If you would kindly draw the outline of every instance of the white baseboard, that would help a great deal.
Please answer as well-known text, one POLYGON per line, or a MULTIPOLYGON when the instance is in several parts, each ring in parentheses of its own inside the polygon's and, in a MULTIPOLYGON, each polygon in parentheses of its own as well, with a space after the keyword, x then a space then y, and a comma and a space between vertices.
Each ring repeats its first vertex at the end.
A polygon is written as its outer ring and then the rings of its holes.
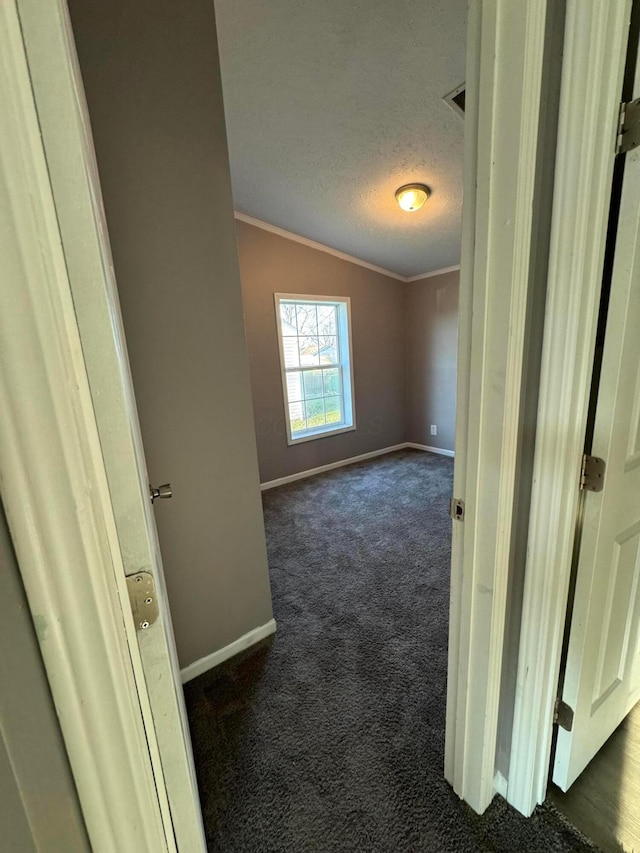
POLYGON ((384 448, 339 461, 315 468, 303 471, 260 484, 261 492, 266 490, 302 479, 334 469, 352 464, 399 450, 405 449, 408 445, 404 443, 384 448))
POLYGON ((439 448, 411 442, 407 442, 404 447, 410 448, 417 449, 433 453, 450 457, 455 457, 455 452, 447 449, 439 448))
POLYGON ((276 632, 276 622, 272 618, 269 622, 250 631, 231 643, 219 650, 199 659, 181 670, 181 677, 182 683, 186 683, 212 668, 220 664, 263 639, 276 632))
POLYGON ((455 456, 454 451, 410 442, 406 442, 366 453, 360 455, 303 471, 260 484, 260 489, 264 491, 337 468, 349 465, 372 458, 408 448, 421 450, 451 457, 455 456))

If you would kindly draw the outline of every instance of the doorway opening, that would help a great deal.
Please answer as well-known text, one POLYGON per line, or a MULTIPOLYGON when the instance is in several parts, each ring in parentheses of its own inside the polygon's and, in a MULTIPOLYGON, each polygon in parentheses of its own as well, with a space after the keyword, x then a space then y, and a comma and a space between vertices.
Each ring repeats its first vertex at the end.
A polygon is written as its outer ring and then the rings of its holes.
POLYGON ((453 475, 464 114, 444 100, 465 78, 466 2, 438 9, 407 3, 400 9, 376 2, 365 11, 334 2, 320 6, 274 3, 256 19, 255 4, 219 1, 216 14, 253 407, 276 635, 185 685, 205 813, 217 827, 217 843, 250 847, 256 830, 244 811, 252 808, 268 848, 279 833, 295 834, 294 825, 311 819, 314 829, 307 846, 358 848, 366 838, 399 838, 408 830, 416 845, 432 831, 436 813, 456 813, 443 773, 450 585, 450 503, 453 475), (428 197, 419 210, 400 207, 395 191, 410 184, 426 186, 428 197), (288 805, 278 819, 268 818, 275 791, 260 784, 277 766, 276 796, 288 805), (414 811, 411 792, 422 785, 432 791, 423 818, 414 811))
MULTIPOLYGON (((111 597, 120 605, 124 575, 140 572, 140 556, 157 580, 156 596, 163 602, 165 594, 149 498, 144 459, 146 455, 154 484, 171 477, 174 494, 173 503, 160 502, 155 510, 163 548, 174 625, 179 638, 185 681, 199 670, 201 678, 242 645, 255 638, 250 625, 269 626, 271 610, 262 546, 264 541, 258 509, 258 482, 248 386, 233 224, 219 86, 214 85, 217 73, 215 30, 210 3, 194 3, 187 15, 184 9, 154 4, 153 10, 127 2, 116 15, 112 3, 87 5, 72 2, 72 13, 89 106, 117 276, 145 444, 145 455, 142 451, 122 331, 109 254, 91 148, 79 146, 72 150, 57 118, 58 110, 42 109, 39 117, 50 163, 48 170, 41 170, 54 187, 56 218, 63 239, 51 241, 57 253, 64 243, 65 263, 58 266, 69 278, 60 277, 60 301, 66 300, 67 327, 76 337, 63 341, 79 360, 78 381, 71 385, 82 392, 93 456, 100 479, 102 501, 95 511, 105 509, 108 528, 115 544, 110 553, 117 555, 114 567, 120 585, 111 597), (68 204, 66 175, 71 173, 81 188, 68 204), (77 231, 90 237, 86 240, 73 240, 77 231), (205 453, 195 439, 205 440, 205 453), (78 163, 85 166, 78 181, 78 163), (86 205, 81 215, 78 197, 86 205), (244 620, 244 633, 235 633, 244 620), (108 503, 109 494, 114 495, 114 506, 108 503), (97 429, 99 442, 88 426, 97 429), (206 547, 194 548, 196 539, 206 547), (170 464, 174 470, 158 470, 170 464), (110 371, 103 366, 110 359, 110 371)), ((183 809, 190 771, 187 739, 175 732, 181 725, 181 692, 175 692, 172 624, 166 612, 156 623, 135 625, 125 606, 127 636, 118 635, 125 649, 130 648, 132 653, 121 657, 123 681, 132 674, 126 667, 133 666, 145 712, 153 761, 144 765, 160 792, 166 793, 161 831, 170 839, 173 820, 176 835, 197 829, 197 814, 192 801, 183 809), (188 827, 178 826, 177 818, 189 811, 188 827), (157 717, 148 723, 150 709, 157 717)), ((363 422, 356 414, 367 380, 358 377, 357 366, 363 363, 362 329, 352 325, 354 374, 352 404, 357 417, 349 424, 346 383, 328 375, 326 386, 324 372, 346 370, 346 363, 337 357, 339 341, 319 343, 320 333, 301 335, 296 315, 296 335, 281 336, 295 338, 298 357, 317 358, 317 364, 279 365, 280 372, 302 374, 291 380, 292 392, 303 395, 298 399, 284 399, 290 389, 289 378, 279 375, 279 415, 286 423, 285 406, 296 405, 295 412, 289 411, 291 448, 301 455, 302 449, 326 447, 332 442, 354 440, 363 422), (319 427, 327 425, 327 408, 339 414, 340 434, 310 435, 319 427), (301 337, 319 340, 300 344, 301 337)), ((287 484, 266 480, 265 502, 277 503, 286 490, 300 489, 293 508, 283 513, 286 525, 297 510, 317 521, 318 496, 312 493, 313 512, 302 498, 321 484, 343 475, 346 482, 356 480, 350 503, 362 506, 362 494, 375 499, 382 493, 388 501, 368 504, 363 525, 361 544, 367 593, 378 577, 388 581, 388 553, 377 563, 376 541, 384 546, 395 532, 396 520, 389 530, 388 502, 406 509, 407 491, 393 492, 389 486, 412 481, 406 465, 400 477, 388 468, 417 458, 432 459, 426 452, 410 446, 309 477, 296 476, 315 469, 304 468, 284 477, 297 477, 287 484), (375 473, 375 487, 365 487, 358 479, 364 472, 375 473)), ((484 90, 488 100, 494 99, 491 113, 503 116, 507 123, 492 120, 486 124, 508 129, 513 119, 516 137, 529 152, 538 132, 535 123, 523 122, 510 105, 519 101, 503 97, 511 85, 539 102, 539 84, 537 73, 545 9, 535 4, 524 28, 522 18, 505 5, 505 18, 494 32, 489 8, 482 35, 492 34, 499 40, 508 33, 507 46, 523 42, 533 53, 506 49, 503 63, 495 64, 496 51, 488 49, 483 54, 488 70, 499 78, 499 84, 484 90), (536 57, 536 62, 522 62, 523 55, 536 57), (500 113, 505 100, 510 108, 500 113)), ((468 815, 450 791, 446 810, 428 818, 412 812, 394 826, 406 826, 428 846, 471 846, 481 831, 483 839, 496 830, 501 834, 507 824, 514 849, 534 849, 528 834, 540 832, 540 826, 521 820, 497 803, 488 821, 468 815)), ((495 254, 495 267, 486 264, 479 272, 475 297, 488 296, 487 325, 501 343, 505 314, 521 319, 519 299, 528 295, 526 290, 529 242, 521 239, 511 257, 512 243, 505 247, 509 262, 505 265, 499 252, 495 254), (519 277, 500 275, 504 269, 522 271, 519 277), (492 282, 491 291, 482 290, 483 275, 492 282)), ((480 694, 478 704, 462 711, 461 738, 468 739, 459 753, 465 759, 481 758, 468 772, 464 761, 457 762, 466 780, 482 789, 474 800, 482 811, 493 794, 494 755, 491 748, 493 716, 497 716, 497 702, 480 694), (488 733, 489 747, 485 749, 485 740, 468 736, 483 729, 488 733), (476 712, 480 725, 471 717, 476 712)), ((482 632, 482 642, 459 656, 467 672, 452 673, 464 693, 464 677, 473 678, 475 668, 483 670, 475 685, 481 689, 464 694, 472 699, 486 689, 483 650, 497 659, 503 647, 493 639, 501 634, 501 590, 484 586, 481 591, 493 593, 485 601, 499 600, 497 606, 461 609, 462 617, 475 620, 470 633, 476 635, 485 615, 492 631, 482 632)), ((513 208, 519 236, 530 226, 531 192, 535 171, 528 160, 523 170, 516 169, 518 181, 514 192, 513 169, 498 170, 498 184, 505 215, 492 207, 491 224, 508 223, 513 208)), ((365 784, 357 788, 347 785, 343 803, 345 820, 356 825, 366 843, 370 827, 365 817, 376 805, 383 807, 380 797, 372 802, 367 787, 371 749, 362 756, 351 739, 349 749, 343 748, 343 764, 355 778, 362 769, 365 784)), ((382 737, 372 724, 366 734, 384 741, 381 751, 392 765, 400 752, 417 749, 415 733, 394 719, 392 735, 389 729, 382 737)), ((297 792, 289 785, 278 791, 278 755, 264 765, 259 784, 274 795, 275 805, 290 819, 297 792)), ((508 404, 514 412, 521 384, 517 373, 524 333, 510 349, 513 382, 506 394, 495 399, 500 427, 500 408, 508 404)), ((58 87, 71 96, 64 101, 68 126, 87 133, 80 89, 58 87)), ((345 552, 333 553, 330 548, 348 539, 346 535, 331 538, 332 524, 321 521, 320 532, 327 537, 315 551, 321 551, 324 563, 342 564, 345 552)), ((51 89, 37 50, 32 58, 35 70, 29 92, 36 92, 48 106, 51 89)), ((321 295, 336 301, 341 296, 316 286, 305 294, 303 288, 278 290, 294 302, 301 294, 316 306, 316 322, 321 295)), ((485 156, 485 180, 477 184, 494 193, 495 164, 509 163, 509 158, 485 156)), ((236 798, 230 807, 241 810, 237 820, 252 821, 252 827, 260 832, 261 824, 252 810, 252 801, 236 798)), ((519 441, 515 429, 496 436, 491 450, 511 451, 519 441)), ((509 515, 508 500, 501 500, 498 513, 486 512, 486 524, 473 527, 479 538, 494 521, 509 515)), ((364 639, 372 632, 370 607, 358 610, 358 620, 364 639)), ((240 726, 231 733, 237 745, 250 751, 256 744, 240 726)), ((396 346, 383 365, 389 372, 408 353, 404 346, 396 346)), ((370 680, 370 640, 352 644, 362 650, 362 668, 370 680)), ((358 694, 384 695, 385 683, 378 668, 373 673, 376 690, 357 690, 358 694)), ((482 363, 504 367, 504 353, 486 349, 482 363)), ((417 762, 411 765, 420 776, 427 799, 431 769, 417 762)), ((292 543, 276 523, 275 551, 284 552, 292 543)), ((406 637, 394 635, 387 644, 400 662, 406 637)), ((302 563, 297 546, 284 574, 288 581, 302 563)), ((325 792, 326 775, 310 794, 319 810, 325 792)), ((513 154, 513 135, 506 131, 496 141, 513 154)), ((362 267, 352 256, 345 262, 388 279, 387 272, 362 267)), ((46 312, 55 300, 33 300, 39 311, 46 312)), ((399 572, 389 596, 395 596, 406 575, 399 572)), ((305 837, 307 826, 294 819, 298 840, 305 837)), ((549 833, 544 849, 555 846, 554 828, 546 824, 549 833)), ((351 724, 342 707, 337 707, 335 719, 351 724)), ((399 783, 403 793, 415 792, 416 779, 404 788, 402 778, 399 783)), ((66 31, 53 28, 67 47, 71 42, 66 31)), ((491 433, 491 420, 482 420, 483 437, 491 433)), ((273 304, 269 309, 277 339, 277 316, 273 304)), ((388 388, 381 380, 374 387, 382 398, 388 388)), ((407 803, 401 798, 391 818, 392 822, 407 803)), ((377 612, 375 621, 384 623, 389 617, 387 611, 377 612)), ((435 454, 437 465, 451 464, 443 454, 435 454)), ((425 798, 413 798, 411 808, 421 809, 425 798)), ((281 727, 276 727, 276 747, 283 745, 281 727)), ((63 76, 76 69, 71 62, 61 68, 63 76)), ((331 641, 323 647, 325 656, 335 653, 331 641)), ((476 388, 486 388, 488 378, 481 375, 476 388)), ((329 744, 332 751, 345 743, 334 738, 329 744)), ((42 36, 42 27, 32 26, 32 37, 42 36)), ((15 312, 16 323, 24 323, 30 318, 15 312)), ((34 23, 27 13, 21 32, 34 23)), ((501 576, 493 571, 482 574, 482 580, 501 576)), ((476 23, 487 7, 475 7, 476 23)), ((58 57, 52 50, 40 55, 46 60, 58 57)), ((385 285, 389 314, 394 303, 385 285)), ((449 526, 445 504, 439 517, 449 526)), ((335 464, 319 458, 317 468, 335 464)), ((423 683, 420 697, 423 702, 429 695, 423 683)), ((316 813, 312 809, 303 815, 312 822, 316 813)), ((530 116, 530 101, 524 98, 525 113, 530 116)), ((198 846, 198 840, 182 846, 190 850, 198 846)), ((326 639, 321 630, 315 631, 319 643, 326 639)), ((499 677, 499 663, 488 674, 499 677)), ((330 521, 339 521, 344 513, 338 511, 330 521)), ((324 328, 322 336, 339 338, 324 328)), ((493 548, 492 539, 490 530, 485 542, 493 548)), ((348 558, 356 550, 349 541, 348 558)), ((481 414, 483 418, 490 407, 483 404, 481 414)), ((294 760, 305 762, 306 756, 301 753, 294 760)), ((337 489, 341 499, 350 491, 337 489)), ((289 685, 272 695, 279 698, 289 685)), ((399 776, 406 762, 398 761, 399 776)), ((209 736, 216 722, 209 720, 209 736)), ((470 228, 468 236, 471 243, 475 232, 470 228)), ((367 452, 393 449, 392 445, 367 452)), ((506 479, 513 473, 506 464, 506 479)), ((354 455, 337 461, 354 461, 354 455)), ((314 782, 307 771, 305 782, 314 782)), ((379 437, 371 431, 365 438, 379 437)), ((99 567, 96 559, 88 568, 99 567)), ((397 560, 407 563, 407 554, 397 560)), ((504 552, 496 555, 504 563, 504 552)), ((348 691, 350 678, 342 686, 348 691)), ((382 326, 378 343, 383 343, 382 326)), ((385 804, 394 803, 392 794, 385 804)), ((335 496, 331 490, 328 505, 335 496)), ((437 542, 436 531, 430 542, 437 542)), ((22 252, 23 259, 33 254, 22 252)))

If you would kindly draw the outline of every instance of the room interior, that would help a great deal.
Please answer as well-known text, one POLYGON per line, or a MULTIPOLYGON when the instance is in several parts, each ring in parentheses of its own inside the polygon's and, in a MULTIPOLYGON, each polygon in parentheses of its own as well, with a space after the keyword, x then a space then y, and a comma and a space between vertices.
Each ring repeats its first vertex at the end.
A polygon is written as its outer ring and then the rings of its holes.
MULTIPOLYGON (((353 10, 336 3, 317 8, 217 2, 221 78, 201 85, 201 71, 216 65, 216 35, 210 11, 202 4, 188 26, 168 4, 153 11, 166 25, 149 29, 147 13, 70 3, 91 118, 145 447, 152 476, 174 482, 176 503, 158 506, 157 518, 199 772, 207 774, 205 811, 212 844, 248 850, 251 828, 295 834, 297 823, 333 804, 315 831, 360 839, 370 833, 398 832, 414 815, 406 801, 370 826, 372 804, 391 800, 406 763, 387 762, 376 797, 345 802, 340 796, 357 778, 372 786, 384 743, 408 759, 417 720, 430 720, 420 742, 440 780, 445 673, 440 667, 438 687, 428 696, 405 691, 407 714, 393 715, 394 695, 418 679, 413 666, 446 639, 447 591, 428 573, 420 576, 424 558, 446 571, 455 401, 456 320, 463 119, 443 98, 464 80, 465 4, 431 4, 430 15, 408 3, 405 17, 381 3, 353 10), (297 563, 278 534, 264 544, 256 474, 264 489, 265 520, 282 531, 295 515, 282 505, 300 474, 392 448, 395 454, 319 477, 299 480, 298 525, 310 525, 311 506, 338 500, 330 518, 335 525, 364 507, 363 538, 378 526, 380 539, 362 543, 361 562, 371 570, 375 550, 399 543, 389 505, 403 522, 402 552, 393 556, 399 567, 415 552, 416 586, 396 594, 383 559, 365 579, 401 604, 381 646, 382 611, 360 626, 358 649, 346 648, 340 634, 349 622, 348 611, 324 616, 331 630, 320 672, 305 671, 304 642, 322 637, 322 609, 315 616, 285 583, 297 563), (351 298, 357 430, 289 446, 282 425, 284 406, 273 295, 277 292, 351 298), (356 716, 379 699, 355 690, 344 714, 361 737, 374 732, 362 754, 353 756, 354 730, 321 727, 332 695, 332 721, 341 719, 358 668, 386 699, 389 719, 356 716), (442 619, 437 634, 407 639, 425 619, 403 624, 418 588, 435 603, 442 619), (413 478, 418 495, 426 484, 405 464, 415 460, 442 475, 420 504, 407 507, 402 485, 413 478), (432 192, 422 211, 408 213, 397 207, 395 189, 410 181, 424 182, 432 192), (306 742, 280 736, 278 717, 317 724, 306 742), (327 758, 324 770, 296 803, 296 785, 314 755, 327 758), (230 797, 240 769, 255 773, 257 800, 230 797), (215 240, 236 244, 239 270, 217 268, 215 240), (287 636, 299 615, 304 632, 293 637, 299 657, 288 655, 287 636), (214 375, 226 389, 224 398, 208 399, 206 382, 214 375), (278 707, 292 695, 278 677, 296 680, 298 707, 278 707), (335 115, 327 99, 344 87, 344 115, 335 115), (387 651, 394 677, 386 687, 378 664, 387 651), (267 551, 281 553, 278 577, 267 572, 267 551), (224 216, 207 208, 212 190, 225 200, 224 216), (229 451, 213 465, 203 448, 213 444, 229 451), (227 321, 229 306, 239 311, 241 284, 244 324, 227 321), (171 407, 161 391, 168 376, 174 382, 171 407), (362 504, 362 490, 381 497, 379 505, 362 504), (271 75, 264 73, 265 59, 282 54, 271 75), (269 713, 270 728, 251 727, 261 713, 269 713), (360 482, 366 469, 374 472, 375 489, 360 482), (247 86, 234 107, 234 79, 247 86), (343 786, 327 792, 332 768, 343 786), (334 663, 340 649, 353 670, 334 663), (365 136, 358 136, 354 116, 361 117, 365 136), (271 606, 278 594, 283 618, 271 606), (251 397, 240 385, 250 377, 251 397), (227 175, 227 135, 232 188, 227 175), (372 72, 382 67, 385 85, 372 72), (210 269, 220 276, 211 289, 210 269), (278 763, 286 754, 288 775, 278 763)), ((492 831, 488 818, 529 850, 536 832, 553 844, 571 832, 551 810, 528 824, 498 802, 484 823, 461 811, 443 780, 434 811, 444 815, 439 831, 462 842, 492 831)), ((337 537, 316 540, 316 569, 337 537)), ((411 785, 428 784, 422 762, 409 769, 411 785)), ((331 583, 343 580, 344 549, 336 557, 331 583)), ((345 595, 345 604, 358 601, 358 588, 345 595)), ((301 591, 312 601, 314 577, 301 591)))
POLYGON ((425 19, 418 4, 408 4, 399 16, 381 4, 361 8, 332 3, 313 9, 272 3, 267 14, 257 3, 216 3, 222 81, 261 483, 272 483, 295 474, 408 443, 454 453, 456 318, 460 242, 464 113, 459 103, 446 100, 450 92, 464 93, 466 8, 463 2, 432 9, 425 19), (355 431, 289 446, 284 440, 283 405, 273 301, 275 292, 351 298, 357 426, 355 431), (396 189, 413 181, 427 185, 431 193, 421 209, 407 212, 395 200, 396 189))
POLYGON ((458 270, 454 270, 406 283, 333 255, 321 247, 313 248, 237 217, 237 237, 260 477, 263 486, 316 468, 408 444, 452 456, 454 452, 458 270), (280 361, 274 307, 274 294, 278 292, 351 298, 354 387, 358 419, 355 431, 289 446, 286 442, 280 361), (438 434, 431 434, 432 424, 438 434))
MULTIPOLYGON (((397 759, 388 745, 403 736, 396 729, 399 706, 405 733, 419 724, 418 708, 425 724, 423 749, 434 750, 433 765, 442 764, 445 707, 449 553, 447 516, 454 450, 463 114, 443 98, 464 79, 464 38, 458 38, 449 65, 419 98, 407 84, 393 114, 398 91, 383 93, 383 68, 361 89, 383 34, 383 20, 366 23, 362 15, 336 8, 321 10, 328 28, 321 40, 315 36, 318 10, 291 11, 290 4, 274 7, 255 29, 256 6, 219 3, 216 9, 251 391, 276 634, 211 669, 189 668, 185 687, 205 819, 221 849, 250 846, 256 829, 243 818, 251 802, 265 845, 275 845, 277 833, 294 833, 293 823, 309 808, 316 817, 305 843, 315 848, 328 841, 356 848, 363 830, 388 838, 400 833, 400 813, 386 815, 375 830, 363 828, 373 818, 368 803, 384 798, 397 759), (286 408, 296 409, 282 376, 290 315, 284 329, 274 297, 349 299, 355 428, 294 440, 286 408), (367 121, 375 121, 388 140, 375 143, 381 151, 393 141, 398 162, 379 164, 391 173, 381 185, 423 180, 431 194, 421 210, 405 211, 383 185, 370 189, 373 157, 366 149, 367 121), (379 779, 367 793, 340 748, 325 757, 327 740, 341 731, 347 753, 361 740, 362 760, 378 767, 379 779), (300 793, 286 814, 268 817, 273 791, 265 792, 259 780, 274 760, 276 742, 279 750, 279 790, 285 801, 294 787, 300 793), (347 787, 362 804, 346 830, 341 802, 347 787), (337 60, 345 37, 354 39, 357 59, 348 70, 337 60), (322 125, 319 109, 331 114, 331 126, 314 139, 313 129, 322 125), (377 678, 389 681, 385 699, 372 700, 377 678), (424 673, 420 648, 430 647, 432 667, 424 673), (330 637, 336 658, 329 663, 321 636, 330 637), (252 147, 246 141, 250 127, 264 128, 252 147), (439 130, 429 149, 423 139, 434 136, 432 110, 439 130), (352 166, 332 160, 338 147, 352 166), (432 686, 425 697, 418 685, 426 678, 432 686), (370 725, 379 732, 373 740, 363 733, 370 725), (345 713, 354 721, 346 728, 339 722, 345 713), (328 791, 319 814, 319 790, 328 791), (298 127, 294 145, 288 128, 298 127)), ((420 75, 417 41, 399 72, 420 75)), ((440 28, 464 33, 464 10, 460 7, 440 28)), ((431 802, 433 810, 451 808, 445 782, 431 802)), ((403 39, 412 17, 408 13, 395 39, 403 39)), ((304 364, 300 336, 294 362, 304 364)))

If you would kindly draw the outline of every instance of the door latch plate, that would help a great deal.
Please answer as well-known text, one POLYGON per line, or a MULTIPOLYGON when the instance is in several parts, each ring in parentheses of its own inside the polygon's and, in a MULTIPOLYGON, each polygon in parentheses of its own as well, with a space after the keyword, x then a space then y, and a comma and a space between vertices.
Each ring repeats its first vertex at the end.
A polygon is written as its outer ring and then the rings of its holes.
POLYGON ((453 520, 463 521, 465 514, 465 506, 464 501, 460 499, 452 498, 450 502, 450 515, 453 520))
POLYGON ((157 620, 159 612, 153 575, 145 570, 126 577, 130 604, 137 632, 147 629, 157 620))

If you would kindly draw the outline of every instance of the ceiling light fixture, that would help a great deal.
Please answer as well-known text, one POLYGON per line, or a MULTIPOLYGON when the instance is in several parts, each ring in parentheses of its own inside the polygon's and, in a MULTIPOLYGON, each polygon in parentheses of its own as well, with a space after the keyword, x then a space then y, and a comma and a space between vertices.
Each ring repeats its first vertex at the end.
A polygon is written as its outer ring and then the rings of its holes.
POLYGON ((406 211, 412 212, 421 208, 429 197, 431 191, 425 184, 408 184, 396 189, 395 196, 401 208, 406 211))

